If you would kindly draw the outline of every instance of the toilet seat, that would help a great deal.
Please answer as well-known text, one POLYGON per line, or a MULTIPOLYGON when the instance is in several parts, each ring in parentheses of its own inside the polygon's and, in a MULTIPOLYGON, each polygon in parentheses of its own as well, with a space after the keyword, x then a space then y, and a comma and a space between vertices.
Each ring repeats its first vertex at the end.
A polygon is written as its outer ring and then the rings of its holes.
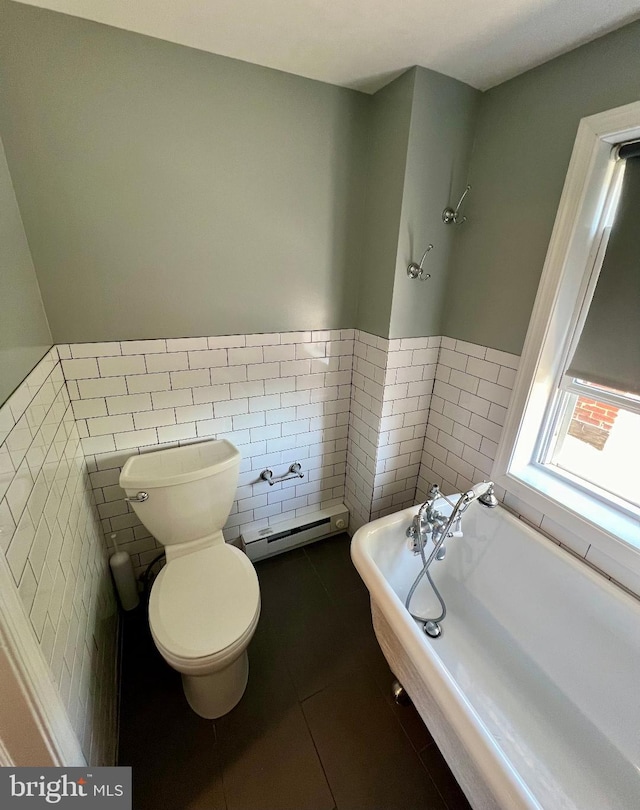
POLYGON ((213 546, 173 559, 162 569, 152 588, 149 604, 149 620, 151 632, 160 652, 170 665, 182 672, 192 673, 224 666, 247 645, 255 629, 260 614, 260 597, 258 580, 252 562, 238 549, 224 543, 218 543, 213 546))

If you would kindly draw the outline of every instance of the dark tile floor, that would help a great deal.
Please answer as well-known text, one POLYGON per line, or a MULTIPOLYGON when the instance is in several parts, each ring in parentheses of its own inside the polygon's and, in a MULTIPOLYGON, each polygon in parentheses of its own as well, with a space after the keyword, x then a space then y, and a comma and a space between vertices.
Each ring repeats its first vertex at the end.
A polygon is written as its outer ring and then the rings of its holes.
POLYGON ((120 764, 133 766, 134 810, 412 810, 469 810, 468 803, 415 709, 394 705, 390 691, 392 677, 372 631, 367 592, 349 558, 349 537, 342 535, 256 564, 262 593, 262 615, 249 651, 250 669, 248 689, 237 708, 215 722, 200 719, 189 709, 182 693, 180 678, 159 656, 150 637, 144 607, 126 616, 124 625, 120 764))

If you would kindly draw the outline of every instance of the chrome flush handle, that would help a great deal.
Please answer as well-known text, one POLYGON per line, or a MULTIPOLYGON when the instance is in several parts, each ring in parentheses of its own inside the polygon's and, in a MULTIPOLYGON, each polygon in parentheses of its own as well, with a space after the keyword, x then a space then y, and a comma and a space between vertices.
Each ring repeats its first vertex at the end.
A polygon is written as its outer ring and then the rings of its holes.
POLYGON ((136 496, 130 497, 125 497, 125 501, 129 503, 143 503, 149 499, 148 493, 143 491, 139 491, 136 496))

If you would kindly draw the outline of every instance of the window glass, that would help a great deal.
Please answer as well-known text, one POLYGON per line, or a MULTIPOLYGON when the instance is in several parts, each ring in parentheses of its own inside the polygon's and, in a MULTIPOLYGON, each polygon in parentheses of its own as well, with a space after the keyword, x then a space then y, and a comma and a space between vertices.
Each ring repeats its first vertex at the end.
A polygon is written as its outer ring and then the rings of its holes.
MULTIPOLYGON (((548 455, 548 463, 560 471, 565 471, 607 493, 618 497, 633 507, 640 507, 640 488, 638 484, 637 468, 640 457, 640 415, 632 410, 598 399, 599 387, 590 385, 592 395, 564 393, 556 424, 551 449, 548 455)), ((611 392, 622 398, 628 398, 631 406, 635 399, 640 405, 640 399, 620 392, 611 392)))

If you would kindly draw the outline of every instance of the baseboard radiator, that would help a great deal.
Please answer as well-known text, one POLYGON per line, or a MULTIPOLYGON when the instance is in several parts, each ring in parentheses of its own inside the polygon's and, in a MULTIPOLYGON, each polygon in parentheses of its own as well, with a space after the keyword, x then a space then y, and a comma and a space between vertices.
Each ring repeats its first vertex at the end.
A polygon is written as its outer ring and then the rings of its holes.
POLYGON ((249 526, 243 531, 242 539, 245 552, 251 560, 256 561, 305 545, 338 533, 346 531, 349 523, 349 512, 345 505, 340 504, 292 519, 267 525, 249 526))

